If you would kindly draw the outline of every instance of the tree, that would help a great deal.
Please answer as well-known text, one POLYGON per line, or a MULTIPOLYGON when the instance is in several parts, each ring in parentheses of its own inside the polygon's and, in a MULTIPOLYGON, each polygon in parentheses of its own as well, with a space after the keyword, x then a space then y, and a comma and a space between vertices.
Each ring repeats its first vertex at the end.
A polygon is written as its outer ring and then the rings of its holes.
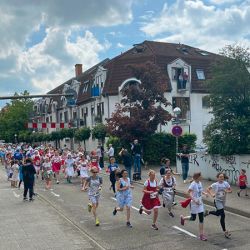
POLYGON ((92 130, 92 134, 93 138, 100 140, 101 140, 102 146, 104 143, 107 132, 107 129, 105 125, 101 123, 97 123, 99 124, 96 124, 96 126, 94 126, 92 130))
MULTIPOLYGON (((3 108, 0 113, 0 138, 5 140, 8 142, 14 142, 15 140, 15 136, 13 135, 17 134, 17 139, 22 131, 27 131, 26 127, 25 129, 25 124, 28 122, 30 117, 32 117, 33 111, 33 102, 31 99, 27 99, 21 98, 23 99, 14 99, 3 108)), ((30 94, 26 91, 20 95, 28 95, 30 94)), ((17 92, 14 95, 18 96, 17 92)))
POLYGON ((91 129, 88 127, 84 127, 80 129, 75 132, 75 139, 79 141, 84 141, 84 148, 86 148, 86 139, 87 141, 90 137, 91 133, 91 129))
POLYGON ((212 109, 213 118, 210 122, 205 131, 204 141, 207 145, 210 153, 215 153, 225 155, 250 153, 250 75, 247 69, 250 65, 250 53, 248 49, 235 45, 233 46, 227 46, 221 51, 222 59, 215 64, 212 70, 212 79, 207 83, 210 94, 208 100, 212 109))
POLYGON ((107 124, 108 132, 113 136, 120 138, 122 142, 131 141, 135 139, 139 139, 143 143, 150 135, 154 134, 160 124, 165 126, 169 120, 170 121, 172 117, 170 113, 165 109, 170 104, 164 96, 166 79, 162 75, 161 70, 154 64, 150 62, 142 65, 128 66, 131 71, 133 76, 141 82, 136 84, 132 83, 127 86, 126 85, 122 91, 122 96, 121 105, 117 104, 116 109, 111 118, 107 120, 107 124))

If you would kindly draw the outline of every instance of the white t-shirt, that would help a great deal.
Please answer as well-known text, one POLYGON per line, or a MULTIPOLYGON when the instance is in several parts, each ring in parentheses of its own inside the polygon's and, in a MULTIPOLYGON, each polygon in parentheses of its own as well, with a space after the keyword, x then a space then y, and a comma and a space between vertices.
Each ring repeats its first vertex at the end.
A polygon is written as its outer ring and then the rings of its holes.
POLYGON ((197 214, 203 212, 204 212, 204 206, 202 200, 202 196, 203 188, 201 182, 196 183, 198 182, 193 181, 190 185, 188 189, 191 190, 192 190, 192 196, 193 200, 191 202, 191 213, 193 214, 197 214), (197 201, 198 203, 198 204, 196 203, 197 201))
POLYGON ((226 194, 225 190, 230 188, 230 186, 228 182, 224 181, 222 183, 218 182, 212 184, 211 187, 214 190, 215 194, 215 200, 218 200, 224 202, 226 198, 226 194))

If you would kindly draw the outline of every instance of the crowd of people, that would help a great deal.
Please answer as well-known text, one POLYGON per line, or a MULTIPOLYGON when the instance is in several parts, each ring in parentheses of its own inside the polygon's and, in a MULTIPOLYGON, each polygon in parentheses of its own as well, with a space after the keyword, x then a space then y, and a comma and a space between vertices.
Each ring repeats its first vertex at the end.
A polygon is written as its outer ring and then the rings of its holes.
MULTIPOLYGON (((104 148, 99 145, 97 149, 92 151, 89 154, 81 147, 76 151, 69 150, 66 146, 62 149, 56 149, 50 145, 46 146, 41 145, 33 147, 27 144, 15 145, 8 145, 5 145, 0 148, 1 161, 5 168, 8 180, 11 182, 11 187, 20 189, 23 181, 24 185, 23 199, 25 202, 29 191, 29 201, 33 201, 33 197, 35 194, 35 181, 39 178, 44 181, 45 189, 52 189, 52 181, 56 185, 60 184, 62 172, 67 183, 71 183, 74 176, 81 178, 81 191, 87 191, 89 200, 88 211, 93 213, 96 227, 100 225, 97 210, 99 205, 103 183, 103 179, 100 173, 104 167, 104 148)), ((181 207, 190 207, 190 216, 181 216, 180 223, 184 226, 186 221, 195 221, 197 216, 199 220, 199 238, 203 241, 207 240, 204 230, 204 217, 211 215, 220 216, 220 223, 223 231, 226 238, 230 238, 230 232, 226 229, 225 220, 225 205, 227 193, 231 193, 232 189, 227 181, 225 174, 221 173, 217 175, 217 181, 205 190, 202 185, 202 178, 201 173, 195 173, 187 190, 188 199, 181 202, 181 207), (209 195, 214 198, 216 210, 212 211, 205 210, 202 198, 209 195)), ((175 190, 177 185, 176 178, 173 176, 177 174, 171 169, 169 159, 163 158, 161 161, 161 166, 160 170, 161 178, 159 183, 156 178, 156 174, 154 170, 150 170, 148 174, 148 179, 144 181, 143 194, 139 211, 139 214, 145 213, 149 215, 153 212, 152 229, 158 230, 157 222, 159 210, 162 206, 167 208, 170 217, 174 218, 173 206, 176 205, 175 198, 175 190), (159 200, 162 196, 162 202, 159 200)), ((117 205, 112 212, 114 216, 126 209, 126 223, 127 227, 132 228, 130 220, 131 207, 133 202, 132 190, 135 188, 132 184, 131 173, 132 162, 127 149, 122 148, 119 154, 123 158, 124 168, 120 168, 115 159, 114 154, 114 149, 110 143, 107 153, 107 166, 106 171, 110 177, 110 187, 113 191, 117 201, 117 205)), ((135 149, 135 160, 136 167, 135 172, 140 170, 140 148, 136 140, 131 150, 135 149)), ((247 184, 246 172, 243 169, 239 178, 240 190, 237 194, 240 196, 242 190, 246 190, 247 184)), ((185 148, 182 156, 188 158, 188 153, 185 148)), ((185 171, 183 178, 186 184, 187 178, 187 171, 185 171)))

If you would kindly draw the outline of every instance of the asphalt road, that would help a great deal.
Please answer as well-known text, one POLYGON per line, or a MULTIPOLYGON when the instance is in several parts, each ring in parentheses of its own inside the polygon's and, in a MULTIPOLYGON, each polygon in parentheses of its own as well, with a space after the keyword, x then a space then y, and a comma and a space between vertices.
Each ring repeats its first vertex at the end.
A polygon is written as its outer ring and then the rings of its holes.
MULTIPOLYGON (((44 190, 44 183, 39 180, 36 184, 36 192, 39 194, 37 203, 41 201, 47 205, 48 213, 54 212, 63 220, 82 233, 83 237, 87 237, 95 247, 95 249, 169 249, 167 248, 176 249, 240 249, 245 250, 250 249, 250 219, 245 217, 229 213, 226 214, 226 224, 232 235, 232 239, 226 239, 221 230, 219 222, 219 218, 212 216, 207 217, 205 221, 205 230, 209 240, 205 242, 200 241, 196 236, 198 233, 198 221, 194 222, 187 222, 184 227, 180 225, 180 214, 189 215, 189 209, 184 209, 179 206, 174 207, 175 218, 170 217, 166 208, 161 208, 159 212, 158 225, 160 231, 151 230, 152 219, 152 215, 139 215, 138 210, 142 196, 142 186, 138 184, 134 184, 135 188, 133 191, 133 206, 131 216, 131 223, 134 228, 127 228, 125 212, 113 216, 112 211, 116 204, 113 193, 109 189, 110 184, 108 176, 104 175, 104 185, 98 211, 98 216, 100 220, 100 227, 95 226, 92 214, 88 213, 87 208, 88 200, 87 193, 80 191, 80 179, 74 179, 72 184, 68 184, 63 179, 59 185, 53 184, 53 190, 44 190)), ((15 190, 15 193, 20 196, 14 198, 21 201, 21 197, 22 190, 15 190)), ((176 197, 177 202, 182 198, 176 197)), ((60 248, 63 249, 71 249, 69 248, 60 248)))

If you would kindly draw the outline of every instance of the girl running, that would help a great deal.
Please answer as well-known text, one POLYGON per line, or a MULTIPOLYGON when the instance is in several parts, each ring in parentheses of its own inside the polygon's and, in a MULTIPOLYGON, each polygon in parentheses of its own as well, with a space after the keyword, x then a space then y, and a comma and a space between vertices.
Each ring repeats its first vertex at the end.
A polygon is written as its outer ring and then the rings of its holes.
POLYGON ((158 197, 158 192, 159 190, 157 185, 157 181, 155 178, 155 171, 151 170, 150 170, 148 175, 149 177, 149 179, 145 181, 143 190, 144 194, 142 200, 142 204, 140 207, 139 213, 142 214, 143 211, 149 215, 152 210, 154 214, 153 217, 153 223, 151 227, 155 230, 158 230, 158 226, 157 228, 156 223, 158 216, 158 208, 162 207, 161 206, 160 201, 158 197))
POLYGON ((191 199, 190 207, 191 209, 191 216, 186 216, 185 218, 182 214, 181 217, 181 225, 183 225, 183 227, 186 220, 193 221, 197 220, 196 219, 197 214, 198 214, 199 220, 199 228, 200 240, 205 241, 207 241, 207 238, 204 233, 204 205, 202 199, 202 194, 206 195, 208 194, 203 191, 203 189, 201 181, 202 177, 200 172, 196 173, 194 173, 193 178, 193 180, 188 189, 188 193, 191 199))
POLYGON ((220 223, 223 231, 226 238, 230 238, 231 234, 226 230, 225 221, 225 211, 224 211, 226 199, 226 194, 228 193, 232 193, 232 190, 229 184, 225 179, 227 179, 227 176, 223 173, 218 173, 217 176, 217 182, 212 184, 209 188, 208 186, 207 192, 215 199, 214 202, 216 209, 215 211, 206 211, 206 215, 210 215, 211 214, 216 216, 220 216, 220 223), (211 191, 213 190, 214 192, 211 191))
POLYGON ((43 176, 46 182, 46 184, 45 188, 47 189, 51 189, 52 175, 52 165, 48 157, 47 158, 46 156, 45 161, 42 166, 43 168, 43 176))
POLYGON ((54 155, 51 160, 52 164, 52 169, 55 175, 56 179, 56 183, 59 184, 59 174, 61 167, 61 163, 62 161, 61 156, 60 156, 58 151, 55 151, 54 155))
POLYGON ((95 221, 95 225, 98 226, 100 225, 99 218, 98 220, 97 213, 97 209, 99 204, 100 194, 100 190, 101 192, 103 182, 102 177, 98 176, 98 168, 94 167, 91 169, 92 176, 88 177, 85 182, 84 186, 84 190, 87 190, 88 188, 88 195, 90 202, 88 205, 88 211, 93 213, 95 221))
POLYGON ((161 189, 164 205, 168 208, 169 214, 172 217, 174 217, 174 215, 171 210, 173 205, 174 196, 174 192, 176 185, 176 179, 172 176, 171 171, 172 170, 167 170, 165 176, 161 178, 159 185, 161 188, 161 189))
POLYGON ((73 159, 71 154, 69 153, 66 160, 65 159, 66 171, 65 171, 67 175, 67 181, 68 183, 72 183, 71 180, 74 175, 74 161, 75 163, 74 159, 73 159))
POLYGON ((126 225, 131 228, 132 228, 132 226, 130 222, 130 208, 132 205, 132 194, 131 189, 135 188, 130 184, 130 179, 126 176, 128 176, 128 174, 127 170, 123 169, 120 174, 118 171, 117 176, 118 180, 116 183, 117 193, 116 197, 118 205, 118 207, 115 207, 114 212, 113 210, 113 215, 116 215, 117 211, 123 211, 125 205, 126 208, 127 216, 127 221, 126 225), (119 177, 122 176, 121 178, 119 177))
POLYGON ((87 178, 89 177, 88 172, 88 162, 85 158, 83 154, 82 155, 81 153, 80 158, 78 162, 78 167, 80 171, 81 183, 81 190, 84 191, 84 184, 87 178))
POLYGON ((240 192, 241 194, 242 190, 245 190, 245 196, 248 196, 247 191, 247 187, 248 183, 247 178, 246 171, 245 169, 241 169, 240 175, 238 179, 238 185, 240 189, 237 193, 237 194, 240 198, 240 192))

